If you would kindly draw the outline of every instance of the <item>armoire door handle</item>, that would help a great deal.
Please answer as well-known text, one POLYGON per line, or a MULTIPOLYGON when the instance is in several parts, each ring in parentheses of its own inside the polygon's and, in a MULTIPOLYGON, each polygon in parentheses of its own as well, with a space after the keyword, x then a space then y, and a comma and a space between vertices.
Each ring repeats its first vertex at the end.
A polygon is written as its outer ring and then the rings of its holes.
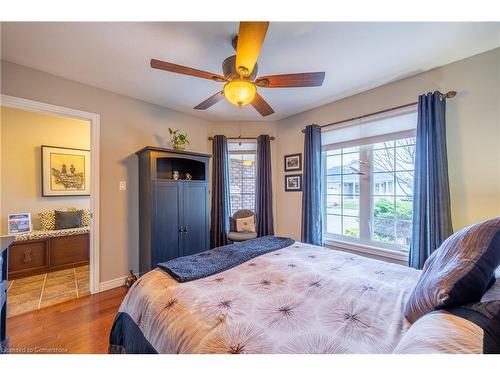
POLYGON ((185 226, 183 232, 186 233, 188 232, 187 227, 188 226, 185 226))

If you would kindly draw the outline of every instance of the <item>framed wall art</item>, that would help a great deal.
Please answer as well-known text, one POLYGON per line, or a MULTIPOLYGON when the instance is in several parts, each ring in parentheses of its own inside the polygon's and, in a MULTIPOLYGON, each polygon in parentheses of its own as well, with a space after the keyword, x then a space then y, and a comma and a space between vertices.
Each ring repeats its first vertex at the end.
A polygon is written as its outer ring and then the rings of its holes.
POLYGON ((285 175, 285 191, 289 192, 294 191, 302 191, 302 174, 295 174, 293 175, 285 175))
POLYGON ((301 171, 302 167, 302 154, 300 153, 296 153, 298 154, 294 154, 286 155, 284 157, 284 168, 285 172, 296 171, 301 171))
POLYGON ((60 147, 41 145, 42 157, 42 196, 46 197, 55 196, 86 196, 90 195, 90 151, 88 150, 60 147))

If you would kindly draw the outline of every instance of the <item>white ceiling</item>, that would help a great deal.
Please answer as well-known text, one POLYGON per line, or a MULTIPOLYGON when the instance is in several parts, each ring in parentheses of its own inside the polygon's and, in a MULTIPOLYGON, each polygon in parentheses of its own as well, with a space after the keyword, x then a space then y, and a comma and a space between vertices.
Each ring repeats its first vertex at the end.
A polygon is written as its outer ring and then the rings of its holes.
MULTIPOLYGON (((192 108, 222 88, 222 83, 151 69, 148 63, 152 57, 220 74, 222 60, 235 53, 230 44, 231 36, 238 31, 238 22, 146 23, 1 23, 2 59, 35 68, 56 75, 174 109, 213 121, 256 120, 264 119, 250 106, 239 109, 223 100, 204 112, 192 108)), ((259 89, 261 94, 277 112, 265 120, 277 120, 380 85, 480 53, 500 46, 500 23, 298 23, 273 22, 270 26, 259 58, 259 75, 316 71, 326 71, 324 86, 317 88, 259 89)))

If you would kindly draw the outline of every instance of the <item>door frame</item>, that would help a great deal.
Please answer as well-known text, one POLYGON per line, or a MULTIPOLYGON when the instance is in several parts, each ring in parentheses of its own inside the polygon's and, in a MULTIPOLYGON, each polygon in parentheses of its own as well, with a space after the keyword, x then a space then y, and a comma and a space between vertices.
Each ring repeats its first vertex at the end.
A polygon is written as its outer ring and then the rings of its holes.
POLYGON ((92 217, 90 231, 90 278, 89 289, 92 294, 99 292, 99 223, 100 192, 99 185, 100 137, 100 115, 95 113, 87 112, 71 108, 59 106, 18 97, 1 94, 1 99, 0 104, 3 106, 42 113, 90 121, 91 127, 91 179, 90 202, 92 217))

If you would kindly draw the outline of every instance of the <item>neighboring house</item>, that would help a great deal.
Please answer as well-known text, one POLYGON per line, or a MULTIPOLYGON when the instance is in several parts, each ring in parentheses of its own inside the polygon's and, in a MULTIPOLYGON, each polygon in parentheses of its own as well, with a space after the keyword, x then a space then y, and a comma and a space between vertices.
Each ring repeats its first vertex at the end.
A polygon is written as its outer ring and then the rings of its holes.
MULTIPOLYGON (((336 166, 332 167, 327 170, 327 194, 342 194, 347 199, 352 198, 359 193, 359 162, 355 160, 344 166, 336 166), (343 184, 343 191, 341 191, 341 184, 343 184)), ((377 180, 374 185, 374 194, 379 195, 389 195, 393 194, 394 189, 394 179, 392 173, 381 173, 377 175, 377 180)), ((375 167, 374 173, 385 172, 379 168, 375 167)))

